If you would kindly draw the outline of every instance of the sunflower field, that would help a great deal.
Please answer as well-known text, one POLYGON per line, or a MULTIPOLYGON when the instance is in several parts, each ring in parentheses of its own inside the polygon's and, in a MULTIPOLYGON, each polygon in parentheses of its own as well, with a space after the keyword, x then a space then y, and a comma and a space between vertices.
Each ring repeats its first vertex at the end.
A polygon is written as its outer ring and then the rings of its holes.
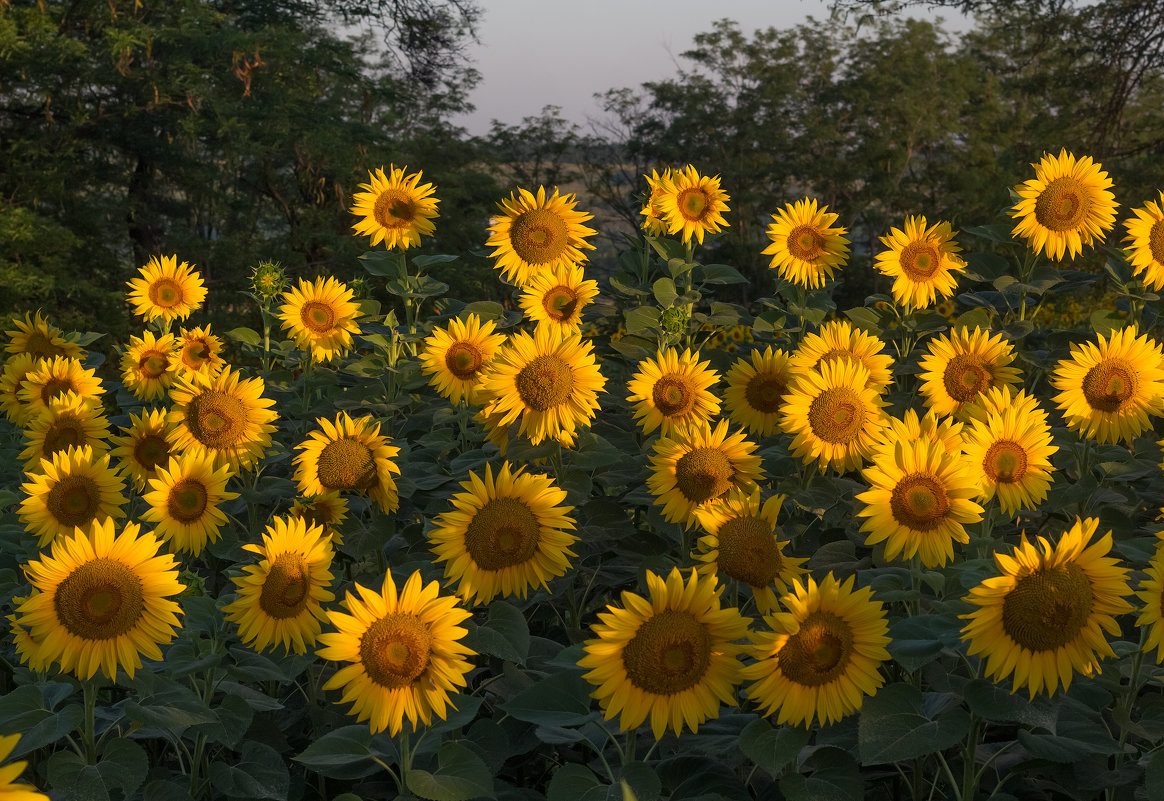
POLYGON ((458 256, 422 252, 442 215, 439 187, 395 164, 372 172, 351 206, 356 237, 368 237, 363 298, 334 276, 290 281, 277 263, 256 264, 248 297, 254 326, 216 332, 198 316, 212 287, 179 255, 157 254, 126 287, 126 310, 142 333, 98 352, 99 333, 64 332, 31 309, 7 332, 0 390, 0 597, 7 626, 0 652, 0 797, 13 799, 530 800, 1164 799, 1164 525, 1158 418, 1164 415, 1164 350, 1155 336, 1164 277, 1164 198, 1120 198, 1101 165, 1065 151, 1044 156, 998 218, 961 230, 916 214, 883 234, 871 264, 891 291, 844 310, 833 301, 852 255, 843 210, 797 199, 766 219, 770 270, 748 307, 724 299, 743 274, 700 254, 734 220, 729 186, 687 164, 645 175, 642 225, 608 275, 587 267, 596 223, 574 196, 549 187, 514 188, 481 231, 507 302, 448 297, 458 256), (1116 301, 1070 329, 1048 311, 1094 295, 1102 282, 1116 301), (1082 253, 1103 258, 1104 273, 1075 268, 1082 253))

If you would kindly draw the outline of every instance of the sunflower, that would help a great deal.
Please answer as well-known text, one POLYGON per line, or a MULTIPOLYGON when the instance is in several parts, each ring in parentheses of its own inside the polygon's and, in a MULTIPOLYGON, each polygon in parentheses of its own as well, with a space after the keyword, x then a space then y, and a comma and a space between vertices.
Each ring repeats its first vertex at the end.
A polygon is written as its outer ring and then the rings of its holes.
POLYGON ((105 438, 109 436, 109 423, 98 400, 91 398, 84 398, 72 392, 67 392, 50 400, 48 407, 32 420, 24 432, 29 444, 20 454, 19 458, 24 461, 26 473, 39 471, 42 459, 50 460, 55 453, 86 445, 91 448, 96 458, 110 450, 105 438))
POLYGON ((698 523, 708 533, 698 540, 699 552, 692 555, 700 564, 696 567, 702 575, 720 575, 750 586, 760 614, 769 614, 779 608, 775 590, 786 593, 788 584, 805 572, 801 566, 805 559, 786 556, 783 551, 788 542, 779 538, 777 518, 786 496, 775 494, 762 503, 759 489, 746 492, 734 488, 723 500, 697 508, 695 514, 698 523))
POLYGON ((823 470, 834 466, 840 473, 857 468, 871 455, 884 425, 884 401, 869 380, 869 373, 860 363, 844 360, 822 362, 819 370, 811 370, 799 376, 786 396, 780 420, 781 430, 793 436, 792 453, 808 464, 816 460, 823 470))
POLYGON ((662 178, 663 190, 657 201, 657 208, 661 213, 669 235, 681 233, 683 244, 689 244, 694 237, 701 245, 707 233, 715 234, 728 225, 722 214, 729 211, 728 203, 730 196, 720 188, 720 178, 700 175, 693 165, 688 165, 686 169, 673 171, 669 177, 662 178))
POLYGON ((149 480, 150 490, 144 493, 143 499, 150 507, 141 513, 141 520, 157 523, 153 533, 168 542, 170 551, 176 553, 185 552, 197 557, 209 543, 217 542, 220 527, 227 521, 226 515, 218 509, 219 503, 239 497, 237 493, 225 491, 225 487, 233 472, 229 463, 216 468, 213 454, 191 451, 170 459, 167 465, 157 467, 157 477, 149 480))
POLYGON ((8 420, 15 426, 24 426, 31 410, 21 399, 19 393, 29 373, 43 364, 44 360, 25 353, 19 353, 7 358, 0 373, 0 408, 8 420))
POLYGON ((969 470, 959 454, 949 454, 943 443, 932 440, 899 440, 891 451, 882 451, 873 466, 862 470, 862 476, 872 487, 855 498, 865 505, 856 515, 866 519, 859 528, 867 533, 865 543, 870 546, 885 542, 885 560, 895 560, 899 555, 908 560, 917 553, 926 568, 943 566, 953 559, 953 542, 967 544, 969 537, 964 525, 982 520, 983 508, 973 500, 978 494, 977 478, 969 470))
POLYGON ((483 380, 497 351, 505 341, 505 335, 495 332, 494 321, 483 321, 474 313, 470 313, 464 320, 454 319, 449 322, 447 329, 436 327, 424 341, 424 349, 420 357, 423 373, 431 376, 430 383, 437 392, 457 405, 463 399, 469 406, 478 403, 483 380))
POLYGON ((466 659, 476 653, 460 642, 468 630, 459 624, 471 616, 452 596, 441 596, 436 580, 424 586, 418 570, 408 578, 399 594, 390 572, 386 573, 380 593, 357 584, 359 598, 349 592, 341 602, 349 614, 328 610, 328 621, 339 631, 320 634, 318 655, 324 659, 352 663, 340 668, 324 686, 325 691, 344 687, 341 703, 354 702, 351 710, 359 721, 368 720, 373 734, 387 729, 392 736, 400 731, 406 718, 414 729, 418 721, 430 725, 433 716, 443 720, 450 702, 447 694, 467 685, 465 675, 472 667, 466 659))
POLYGON ((244 575, 231 578, 237 589, 237 599, 223 608, 226 618, 238 625, 240 639, 259 653, 281 645, 284 650, 302 654, 315 644, 327 615, 322 605, 335 599, 328 588, 334 578, 330 568, 334 552, 322 526, 308 523, 300 518, 278 517, 264 530, 262 544, 247 544, 242 547, 260 556, 259 564, 243 566, 244 575))
MULTIPOLYGON (((14 761, 0 768, 0 797, 6 801, 50 801, 49 796, 40 792, 31 785, 16 781, 27 766, 27 761, 14 761)), ((7 760, 12 753, 21 738, 21 734, 0 736, 0 762, 7 760)))
POLYGON ((167 325, 174 320, 184 320, 204 302, 207 292, 201 277, 186 261, 178 264, 176 256, 150 257, 148 264, 139 269, 141 277, 130 280, 126 285, 131 289, 128 298, 134 309, 134 313, 148 322, 158 318, 167 325))
POLYGON ((221 355, 223 343, 219 337, 211 333, 211 325, 190 329, 183 327, 176 341, 176 359, 172 360, 171 369, 177 372, 192 372, 211 373, 224 366, 225 362, 221 355))
POLYGON ((522 290, 519 302, 526 317, 538 326, 557 327, 563 336, 580 331, 583 310, 599 293, 597 282, 593 280, 585 280, 582 266, 578 264, 566 264, 535 273, 522 290))
POLYGON ((964 424, 949 418, 940 418, 931 411, 920 417, 914 409, 907 409, 901 418, 889 417, 885 418, 885 427, 881 432, 872 457, 874 461, 893 458, 893 452, 898 442, 934 441, 940 443, 946 452, 959 458, 963 452, 963 434, 964 424))
POLYGON ((920 388, 928 408, 940 416, 955 415, 962 411, 964 405, 973 402, 982 393, 992 388, 1020 382, 1020 370, 1010 366, 1015 357, 1012 347, 1001 334, 991 335, 977 327, 971 332, 967 327, 953 330, 948 336, 938 335, 930 340, 926 354, 920 361, 922 383, 920 388))
POLYGON ((1134 218, 1125 222, 1127 234, 1123 241, 1128 244, 1128 260, 1132 267, 1134 275, 1140 276, 1145 288, 1155 290, 1164 289, 1164 191, 1159 192, 1159 202, 1147 201, 1144 206, 1133 210, 1134 218))
POLYGON ((1097 439, 1099 443, 1130 442, 1152 426, 1149 415, 1160 415, 1164 410, 1164 370, 1161 366, 1161 347, 1145 334, 1137 337, 1134 326, 1112 332, 1108 338, 1099 335, 1095 343, 1071 344, 1071 358, 1058 362, 1050 383, 1061 392, 1053 399, 1062 412, 1068 427, 1079 430, 1082 435, 1097 439))
POLYGON ((144 412, 140 416, 130 413, 130 426, 121 428, 125 436, 109 438, 115 446, 110 454, 120 463, 120 471, 131 478, 138 491, 144 491, 150 480, 157 477, 157 468, 168 463, 172 454, 176 452, 174 445, 176 426, 167 421, 167 411, 159 409, 144 412))
POLYGON ((296 469, 294 477, 301 495, 319 495, 332 491, 366 494, 378 503, 385 513, 393 512, 400 506, 396 484, 392 476, 401 472, 393 460, 400 451, 389 439, 380 434, 380 425, 367 416, 353 420, 346 412, 340 412, 333 422, 323 418, 316 419, 322 429, 310 432, 308 439, 296 446, 298 453, 294 459, 296 469))
POLYGON ((701 420, 708 421, 720 413, 720 400, 708 389, 720 381, 719 373, 709 367, 709 361, 699 361, 699 352, 692 353, 688 348, 681 355, 675 350, 666 348, 659 351, 654 359, 648 358, 639 363, 638 370, 628 383, 628 402, 634 405, 634 418, 647 436, 658 428, 663 436, 667 436, 677 426, 701 420))
POLYGON ((352 335, 361 333, 359 327, 353 320, 359 315, 360 307, 353 299, 353 292, 347 285, 333 277, 315 279, 313 283, 300 278, 297 287, 285 292, 278 314, 283 330, 287 331, 300 349, 309 350, 314 361, 325 362, 342 355, 353 346, 352 335))
POLYGON ((813 370, 821 371, 822 365, 836 360, 860 364, 868 371, 869 385, 879 393, 884 392, 893 381, 891 372, 893 357, 885 353, 886 345, 879 338, 851 325, 847 320, 837 320, 823 324, 817 333, 807 333, 790 357, 789 369, 795 376, 813 370))
POLYGON ((1058 449, 1052 442, 1051 430, 1045 421, 1032 413, 1024 413, 1016 407, 999 414, 994 412, 983 419, 973 419, 964 439, 965 460, 981 485, 980 499, 987 500, 997 495, 1004 513, 1013 516, 1023 508, 1036 509, 1046 497, 1051 481, 1050 475, 1053 468, 1049 459, 1058 449))
POLYGON ((382 241, 389 250, 397 248, 405 250, 412 246, 419 246, 421 235, 432 236, 435 229, 433 221, 438 215, 437 205, 440 201, 432 196, 435 190, 431 183, 420 184, 422 173, 418 172, 405 176, 406 166, 400 169, 391 164, 387 175, 382 167, 369 174, 369 182, 359 187, 368 191, 355 193, 351 213, 364 217, 352 226, 358 236, 370 235, 373 248, 382 241))
POLYGON ((1036 177, 1016 187, 1014 191, 1022 198, 1008 214, 1019 220, 1011 234, 1023 237, 1034 253, 1044 252, 1050 258, 1060 261, 1066 251, 1073 258, 1081 252, 1084 245, 1090 246, 1095 238, 1101 239, 1114 226, 1117 204, 1111 191, 1112 181, 1089 156, 1078 160, 1064 149, 1056 157, 1045 154, 1035 167, 1036 177))
POLYGON ((29 533, 39 538, 39 547, 43 548, 56 539, 72 534, 75 527, 87 528, 94 522, 108 517, 120 518, 125 516, 121 508, 127 500, 123 493, 124 483, 109 466, 109 454, 96 458, 91 447, 82 446, 54 454, 51 460, 41 460, 41 473, 28 475, 22 489, 27 496, 21 503, 19 515, 29 533))
POLYGON ((650 236, 658 237, 666 234, 667 226, 663 219, 663 213, 659 206, 659 201, 665 190, 666 183, 670 181, 672 176, 671 168, 665 168, 661 176, 657 170, 652 170, 651 175, 644 175, 648 185, 649 191, 646 202, 639 213, 645 218, 640 227, 650 236))
POLYGON ((781 350, 768 346, 762 352, 758 349, 751 351, 750 361, 742 358, 735 361, 725 377, 726 386, 723 392, 723 402, 728 415, 732 421, 746 428, 750 434, 764 438, 778 430, 780 415, 791 383, 793 379, 788 354, 781 350))
POLYGON ((1041 406, 1037 398, 1027 393, 1025 389, 1020 389, 1016 392, 1012 386, 1004 384, 989 389, 977 395, 974 399, 963 406, 962 415, 969 419, 987 420, 991 414, 1004 414, 1007 410, 1014 409, 1018 414, 1026 415, 1042 424, 1046 424, 1049 415, 1041 406))
POLYGON ((767 227, 767 236, 772 243, 761 252, 772 256, 770 269, 778 269, 780 277, 790 283, 809 289, 818 289, 833 277, 834 271, 842 267, 848 259, 850 241, 846 237, 847 229, 834 225, 838 218, 837 214, 827 212, 828 206, 818 208, 816 199, 806 199, 789 204, 772 216, 773 222, 767 227))
POLYGON ((120 365, 123 385, 139 399, 148 401, 165 395, 173 380, 179 354, 177 341, 173 335, 168 333, 158 337, 148 330, 140 336, 132 337, 122 356, 120 365))
POLYGON ((26 354, 35 359, 49 359, 59 356, 77 359, 84 358, 84 350, 78 343, 70 341, 61 336, 61 330, 51 325, 38 309, 35 313, 26 312, 23 320, 13 319, 16 329, 4 332, 10 338, 4 350, 10 354, 26 354))
POLYGON ((65 357, 55 357, 42 361, 26 374, 18 394, 19 399, 25 410, 25 421, 33 419, 42 411, 47 409, 51 400, 67 392, 72 392, 84 398, 100 398, 103 393, 100 380, 93 369, 87 369, 76 359, 65 357))
POLYGON ((695 733, 702 722, 718 717, 721 704, 735 705, 734 688, 740 682, 741 666, 738 657, 744 647, 735 642, 747 636, 749 621, 733 606, 722 607, 715 576, 700 577, 693 568, 686 582, 676 566, 665 579, 648 570, 646 576, 649 598, 624 590, 620 608, 610 604, 592 627, 595 638, 587 641, 579 666, 589 671, 583 677, 597 688, 591 696, 598 699, 606 720, 619 716, 620 731, 634 730, 648 719, 655 738, 660 739, 669 728, 678 736, 686 724, 695 733))
POLYGON ((677 427, 667 436, 659 438, 654 444, 655 454, 652 458, 652 473, 647 480, 648 489, 655 497, 655 505, 662 505, 664 518, 670 522, 682 522, 687 528, 695 521, 695 512, 702 506, 725 497, 732 488, 751 491, 762 476, 760 456, 755 454, 756 445, 746 439, 742 431, 729 435, 727 421, 721 420, 713 430, 707 420, 697 420, 687 425, 677 427))
POLYGON ((752 654, 758 661, 744 668, 742 680, 752 682, 746 689, 747 696, 760 704, 766 716, 777 714, 778 724, 810 726, 816 718, 823 726, 834 723, 861 709, 864 697, 874 695, 884 682, 878 668, 890 658, 887 617, 881 602, 873 600, 871 587, 854 590, 855 576, 838 583, 830 571, 819 585, 809 576, 804 584, 794 579, 791 592, 779 600, 786 611, 764 616, 772 632, 754 632, 752 654))
POLYGON ((925 216, 907 216, 904 229, 892 228, 888 236, 880 237, 881 243, 890 249, 877 255, 876 266, 880 273, 894 280, 890 290, 897 304, 908 309, 924 309, 935 303, 938 297, 949 298, 955 294, 957 287, 956 273, 965 271, 965 261, 957 254, 962 250, 954 240, 950 222, 940 222, 928 227, 925 216))
POLYGON ((1133 611, 1124 597, 1133 593, 1127 582, 1127 570, 1117 566, 1117 559, 1106 556, 1113 542, 1110 532, 1092 544, 1099 522, 1096 518, 1079 518, 1055 545, 1039 536, 1037 546, 1024 538, 1012 557, 995 552, 995 562, 1002 575, 987 579, 972 589, 965 600, 979 608, 960 617, 969 621, 962 630, 962 639, 969 641, 968 655, 984 655, 987 673, 998 683, 1013 673, 1014 692, 1025 685, 1031 697, 1044 690, 1052 696, 1061 682, 1066 691, 1075 671, 1091 676, 1101 657, 1115 656, 1102 632, 1117 635, 1122 631, 1114 616, 1133 611))
POLYGON ((178 376, 169 394, 174 405, 166 419, 176 426, 174 445, 180 452, 191 450, 213 454, 218 465, 229 464, 236 469, 247 469, 260 459, 266 447, 270 446, 276 412, 270 409, 275 401, 262 397, 264 384, 261 378, 242 379, 239 371, 226 367, 211 375, 192 373, 178 376))
POLYGON ((575 210, 576 200, 572 193, 560 197, 557 188, 547 199, 545 187, 539 187, 536 195, 524 189, 519 189, 498 205, 504 215, 496 218, 489 228, 490 235, 485 246, 495 248, 490 257, 495 259, 495 267, 502 271, 504 279, 521 287, 527 286, 535 274, 552 270, 556 267, 580 263, 586 259, 581 250, 595 248, 584 238, 594 235, 597 231, 584 225, 593 215, 575 210))
POLYGON ((142 664, 140 656, 162 661, 160 646, 172 641, 181 611, 177 603, 166 599, 183 591, 173 556, 158 553, 159 542, 151 533, 139 534, 139 525, 130 523, 117 535, 113 521, 107 518, 52 544, 51 554, 24 565, 24 573, 37 591, 18 608, 18 621, 38 645, 30 666, 35 670, 44 670, 53 662, 80 679, 89 679, 100 669, 107 678, 115 681, 119 666, 131 677, 142 664))
POLYGON ((503 428, 520 419, 519 435, 525 435, 534 446, 546 439, 556 440, 566 447, 572 446, 577 427, 588 424, 599 408, 597 396, 604 389, 605 379, 598 370, 591 343, 576 335, 563 337, 553 329, 541 327, 533 335, 523 332, 515 333, 498 352, 483 386, 482 401, 486 404, 485 413, 493 418, 497 427, 503 428))
POLYGON ((1143 651, 1150 653, 1153 648, 1157 649, 1156 662, 1164 661, 1164 550, 1158 541, 1155 553, 1146 569, 1146 576, 1136 594, 1143 603, 1136 625, 1140 627, 1148 627, 1143 643, 1143 651))
POLYGON ((288 517, 302 519, 307 526, 320 526, 333 545, 342 545, 343 541, 339 526, 348 516, 348 504, 338 491, 330 491, 321 494, 295 500, 288 512, 288 517))

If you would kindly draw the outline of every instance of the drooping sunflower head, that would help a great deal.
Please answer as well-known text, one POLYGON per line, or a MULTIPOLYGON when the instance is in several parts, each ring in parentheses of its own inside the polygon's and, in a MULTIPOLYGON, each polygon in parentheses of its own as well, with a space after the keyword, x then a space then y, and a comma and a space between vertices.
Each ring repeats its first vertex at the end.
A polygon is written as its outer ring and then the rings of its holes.
POLYGON ((359 305, 353 299, 352 289, 337 279, 331 276, 310 282, 301 278, 297 286, 284 294, 278 315, 283 327, 302 349, 309 350, 314 361, 323 362, 343 355, 353 344, 352 335, 361 333, 355 319, 359 314, 359 305))
POLYGON ((148 322, 158 318, 167 323, 176 320, 184 320, 204 302, 207 292, 201 276, 186 262, 178 263, 176 256, 151 257, 148 263, 139 269, 140 276, 127 282, 129 289, 128 300, 134 308, 134 313, 148 322))
POLYGON ((978 480, 980 488, 980 499, 987 500, 998 495, 1003 513, 1014 516, 1024 507, 1034 509, 1045 499, 1051 483, 1052 465, 1049 458, 1059 449, 1052 442, 1051 431, 1043 415, 1016 407, 972 421, 965 438, 965 460, 978 480))
POLYGON ((709 389, 720 381, 720 377, 707 361, 699 361, 700 354, 686 349, 681 354, 671 348, 658 351, 656 358, 647 358, 640 362, 628 385, 628 402, 634 405, 634 418, 646 435, 658 429, 664 437, 676 427, 698 420, 709 421, 719 413, 720 401, 709 389))
POLYGON ((657 201, 657 206, 667 227, 667 233, 671 235, 680 234, 684 245, 694 239, 702 244, 706 234, 715 234, 728 225, 723 215, 729 208, 730 196, 721 189, 719 176, 702 176, 691 164, 684 169, 672 172, 669 177, 660 178, 663 190, 657 201))
POLYGON ((170 368, 175 371, 211 373, 224 366, 225 362, 221 355, 223 343, 219 337, 211 333, 211 325, 189 329, 183 327, 175 343, 178 350, 170 368))
POLYGON ((132 337, 121 358, 121 372, 123 385, 140 400, 152 400, 164 395, 172 383, 179 355, 177 339, 170 333, 157 337, 153 332, 146 330, 139 336, 132 337))
POLYGON ((419 246, 421 235, 431 236, 436 228, 432 221, 438 216, 437 206, 440 201, 434 197, 435 189, 432 183, 421 184, 422 173, 418 172, 406 175, 407 166, 400 168, 390 165, 387 175, 382 167, 369 174, 369 183, 359 185, 366 191, 355 193, 351 213, 363 216, 353 227, 358 236, 369 235, 373 247, 383 241, 389 250, 397 248, 404 250, 413 246, 419 246))
POLYGON ((1042 253, 1058 261, 1067 253, 1073 258, 1096 239, 1102 240, 1105 234, 1114 226, 1117 203, 1111 190, 1112 182, 1105 171, 1088 156, 1078 159, 1063 148, 1058 156, 1045 155, 1035 167, 1036 177, 1014 188, 1021 199, 1009 213, 1018 220, 1012 235, 1023 237, 1032 251, 1042 253))
POLYGON ((789 368, 793 374, 801 374, 813 370, 821 370, 824 364, 837 361, 861 364, 868 372, 869 385, 878 392, 884 392, 893 381, 892 374, 893 358, 886 351, 886 344, 877 337, 853 326, 846 320, 835 320, 823 324, 817 333, 807 333, 790 357, 789 368))
POLYGON ((780 415, 790 386, 793 380, 789 356, 782 350, 767 346, 763 351, 756 349, 751 352, 750 359, 737 359, 725 377, 726 387, 723 393, 724 406, 732 421, 746 428, 751 435, 766 437, 778 430, 780 415))
POLYGON ((772 256, 770 268, 777 269, 784 280, 808 289, 820 289, 848 259, 850 241, 846 238, 847 229, 835 225, 839 215, 827 212, 828 206, 818 207, 815 199, 806 198, 787 205, 772 216, 773 222, 767 227, 767 236, 771 243, 761 253, 772 256))
POLYGON ((345 412, 340 412, 333 422, 323 418, 316 419, 320 428, 311 432, 306 440, 297 446, 295 480, 302 495, 320 495, 331 492, 366 494, 378 503, 385 513, 395 511, 400 503, 393 474, 399 474, 400 470, 394 460, 400 449, 380 433, 380 424, 368 417, 352 418, 345 412))
POLYGON ((98 400, 93 398, 84 398, 71 391, 50 400, 48 407, 40 412, 29 424, 24 433, 30 444, 21 452, 20 457, 24 462, 26 472, 39 472, 42 459, 50 460, 54 454, 76 447, 90 446, 95 456, 101 456, 110 449, 105 440, 109 435, 109 423, 98 400))
POLYGON ((648 184, 649 193, 640 213, 644 218, 640 227, 650 236, 663 236, 667 231, 667 226, 663 219, 663 213, 659 205, 659 201, 665 191, 666 185, 671 179, 671 169, 665 167, 661 176, 657 170, 652 170, 650 175, 643 175, 648 184))
POLYGON ((176 451, 174 444, 175 434, 175 425, 167 421, 167 412, 162 409, 143 411, 140 416, 130 413, 130 426, 122 428, 125 435, 111 438, 115 446, 110 455, 119 462, 121 474, 131 476, 138 491, 143 491, 148 485, 150 479, 156 478, 158 467, 167 464, 170 458, 176 451))
POLYGON ((51 459, 42 459, 40 472, 27 475, 28 481, 21 486, 27 497, 21 503, 19 515, 29 533, 38 537, 40 547, 46 547, 57 538, 70 535, 76 527, 86 528, 107 517, 124 518, 123 506, 128 502, 123 493, 124 483, 110 467, 108 454, 96 458, 90 445, 57 452, 51 459))
POLYGON ((1018 383, 1020 379, 1019 369, 1010 366, 1015 359, 1013 348, 1001 333, 993 335, 976 327, 972 332, 967 328, 954 329, 949 335, 936 335, 928 344, 927 353, 920 361, 922 383, 921 388, 927 407, 940 416, 960 414, 966 404, 974 402, 979 395, 994 387, 1018 383))
POLYGON ((99 399, 103 393, 100 380, 93 369, 86 369, 79 360, 66 357, 55 357, 38 362, 26 375, 17 394, 25 410, 25 420, 32 419, 48 407, 52 399, 71 391, 82 398, 99 399))
POLYGON ((471 313, 463 320, 458 318, 450 321, 446 330, 435 326, 432 334, 424 340, 424 349, 420 357, 422 371, 430 377, 430 383, 436 391, 454 403, 460 403, 462 399, 471 406, 480 402, 480 392, 486 375, 498 350, 505 341, 505 334, 495 333, 495 323, 490 320, 482 322, 475 313, 471 313))
POLYGON ((892 228, 889 235, 879 238, 889 250, 876 255, 876 267, 881 273, 893 279, 891 291, 896 302, 907 309, 924 309, 935 303, 938 297, 948 298, 955 294, 957 286, 957 273, 965 271, 965 261, 958 255, 961 249, 954 240, 950 222, 941 222, 928 227, 925 216, 908 216, 904 229, 892 228))
POLYGON ((302 519, 307 526, 320 526, 333 545, 342 545, 343 539, 339 526, 347 518, 348 504, 338 491, 330 491, 318 495, 296 499, 287 513, 289 517, 302 519))
POLYGON ((1126 254, 1135 274, 1140 277, 1146 289, 1159 290, 1164 287, 1164 191, 1159 192, 1159 202, 1149 200, 1142 207, 1132 210, 1134 217, 1125 221, 1126 236, 1123 241, 1127 244, 1126 254))
POLYGON ((485 245, 494 249, 490 255, 495 259, 495 267, 502 271, 504 279, 521 287, 527 286, 535 274, 561 266, 582 263, 586 258, 582 251, 595 248, 586 239, 597 232, 583 224, 591 219, 593 215, 575 210, 576 202, 574 194, 560 195, 557 189, 548 198, 545 187, 539 187, 536 194, 520 188, 499 204, 502 215, 488 228, 490 235, 485 245))
POLYGON ((59 328, 51 324, 39 309, 34 313, 26 312, 23 319, 12 319, 16 329, 4 332, 9 339, 4 351, 10 354, 26 354, 35 359, 49 359, 59 356, 77 359, 84 358, 84 349, 78 344, 63 337, 59 328))
POLYGON ((555 326, 564 336, 580 331, 583 310, 599 293, 597 281, 584 279, 583 267, 579 264, 567 264, 536 272, 523 289, 519 301, 525 316, 539 326, 555 326))
POLYGON ((148 507, 141 515, 142 520, 157 523, 154 533, 166 541, 171 552, 185 552, 197 557, 209 543, 217 541, 221 526, 227 522, 226 515, 218 508, 221 503, 238 497, 238 493, 226 491, 225 486, 234 472, 228 463, 216 468, 214 456, 205 452, 189 451, 169 460, 168 464, 157 466, 157 477, 149 481, 150 490, 142 496, 148 507))
POLYGON ((259 377, 242 379, 239 371, 226 367, 212 374, 192 373, 178 375, 169 393, 174 404, 166 419, 176 425, 175 446, 182 452, 189 450, 212 453, 218 465, 229 464, 236 470, 248 469, 256 463, 270 444, 277 414, 271 408, 275 401, 262 397, 265 382, 259 377))

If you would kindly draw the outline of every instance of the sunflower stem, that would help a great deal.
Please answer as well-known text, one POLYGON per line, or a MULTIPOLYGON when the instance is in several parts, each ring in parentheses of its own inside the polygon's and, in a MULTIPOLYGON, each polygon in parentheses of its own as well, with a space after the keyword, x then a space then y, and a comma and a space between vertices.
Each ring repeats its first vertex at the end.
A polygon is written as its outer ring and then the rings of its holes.
POLYGON ((95 765, 97 760, 95 733, 95 710, 98 691, 94 679, 90 678, 82 682, 83 690, 84 714, 84 730, 82 736, 82 742, 84 749, 84 755, 88 765, 95 765))
POLYGON ((963 774, 960 797, 966 801, 972 801, 977 793, 979 774, 975 768, 976 752, 980 729, 980 719, 971 712, 969 729, 963 755, 963 774))
POLYGON ((407 777, 411 768, 412 755, 410 745, 410 738, 411 732, 408 724, 401 727, 399 738, 400 762, 400 772, 399 783, 401 786, 401 796, 407 798, 412 798, 411 792, 407 789, 407 777))

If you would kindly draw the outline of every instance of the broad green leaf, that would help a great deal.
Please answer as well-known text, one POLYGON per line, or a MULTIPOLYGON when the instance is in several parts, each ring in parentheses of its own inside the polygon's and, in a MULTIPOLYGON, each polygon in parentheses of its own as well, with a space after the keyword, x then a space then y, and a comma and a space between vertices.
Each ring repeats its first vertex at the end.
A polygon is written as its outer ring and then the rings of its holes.
POLYGON ((247 327, 239 327, 227 332, 226 336, 234 341, 238 341, 251 346, 258 346, 262 340, 260 334, 252 329, 247 327))
POLYGON ((882 687, 873 697, 865 699, 859 721, 859 746, 862 764, 866 765, 901 762, 946 749, 961 741, 969 729, 969 713, 957 706, 932 719, 923 713, 923 695, 918 689, 910 685, 899 683, 882 687))
POLYGON ((1019 723, 1027 726, 1044 728, 1050 731, 1054 730, 1058 713, 1057 707, 1050 700, 1041 694, 1030 700, 1027 696, 1008 692, 988 679, 976 678, 968 682, 961 692, 970 712, 990 722, 1019 723))
POLYGON ((724 264, 709 264, 700 266, 697 279, 703 283, 716 285, 737 284, 748 283, 748 279, 733 266, 724 264))
POLYGON ((1098 309, 1090 315, 1089 320, 1091 328, 1095 333, 1102 335, 1106 335, 1114 329, 1120 329, 1124 327, 1126 323, 1122 315, 1113 310, 1107 309, 1098 309))
POLYGON ((434 773, 414 769, 407 773, 407 788, 422 798, 432 801, 465 801, 481 797, 494 798, 493 777, 484 762, 468 748, 456 742, 447 742, 441 747, 438 757, 438 770, 434 773))
POLYGON ((590 698, 591 686, 578 671, 568 670, 555 673, 516 694, 503 708, 509 715, 519 720, 544 726, 573 726, 580 725, 590 720, 594 713, 591 709, 590 698))
POLYGON ((269 746, 253 741, 245 741, 240 750, 240 759, 231 763, 220 761, 211 762, 210 775, 212 785, 229 798, 270 799, 274 801, 282 801, 287 798, 290 787, 290 776, 286 764, 278 752, 269 746))
POLYGON ((991 330, 992 320, 990 313, 983 308, 976 308, 965 312, 958 316, 951 324, 951 329, 966 328, 972 330, 977 327, 985 331, 991 330))
POLYGON ((659 319, 659 309, 647 306, 642 306, 624 311, 624 318, 628 334, 644 330, 650 327, 658 325, 659 319))
POLYGON ((864 801, 864 789, 859 767, 851 755, 837 747, 823 747, 813 752, 801 766, 801 772, 783 777, 778 784, 787 801, 864 801))
POLYGON ((556 769, 548 784, 546 797, 548 801, 575 801, 589 790, 602 786, 601 780, 590 769, 581 764, 571 763, 560 766, 556 769))
POLYGON ((412 258, 413 264, 420 270, 426 269, 434 265, 450 263, 459 260, 460 256, 451 254, 434 254, 432 255, 419 255, 412 258))
POLYGON ((674 282, 671 278, 664 277, 656 280, 652 286, 653 294, 656 300, 662 308, 666 308, 671 306, 678 296, 674 282))
POLYGON ((865 307, 857 307, 843 311, 845 316, 849 318, 855 325, 873 334, 878 335, 881 333, 881 317, 876 310, 865 307))
POLYGON ((783 726, 775 728, 763 718, 758 718, 748 725, 740 735, 739 744, 741 751, 758 766, 774 777, 778 776, 790 765, 794 764, 801 750, 809 744, 810 730, 806 728, 783 726))
POLYGON ((943 648, 957 643, 960 626, 959 620, 949 615, 915 615, 894 621, 891 625, 889 634, 890 638, 888 649, 892 657, 907 670, 911 672, 918 670, 939 656, 943 648))
POLYGON ((144 749, 136 742, 126 739, 117 738, 109 741, 103 747, 97 767, 106 787, 110 789, 117 788, 121 790, 125 798, 130 798, 145 781, 149 768, 149 759, 144 749))

